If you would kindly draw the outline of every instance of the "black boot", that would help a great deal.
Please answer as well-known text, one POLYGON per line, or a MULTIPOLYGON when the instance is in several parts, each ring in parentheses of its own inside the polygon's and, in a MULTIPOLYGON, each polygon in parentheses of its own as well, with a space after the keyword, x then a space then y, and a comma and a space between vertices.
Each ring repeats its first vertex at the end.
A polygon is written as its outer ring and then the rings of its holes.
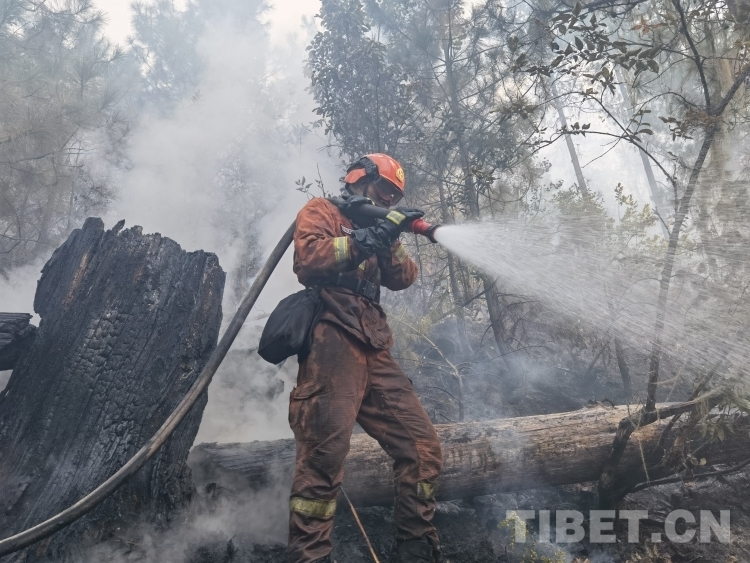
POLYGON ((394 563, 439 563, 443 562, 439 548, 435 547, 425 539, 420 539, 416 540, 408 540, 401 542, 398 546, 394 563))
POLYGON ((331 557, 333 556, 329 555, 325 557, 317 560, 313 563, 338 563, 331 557))

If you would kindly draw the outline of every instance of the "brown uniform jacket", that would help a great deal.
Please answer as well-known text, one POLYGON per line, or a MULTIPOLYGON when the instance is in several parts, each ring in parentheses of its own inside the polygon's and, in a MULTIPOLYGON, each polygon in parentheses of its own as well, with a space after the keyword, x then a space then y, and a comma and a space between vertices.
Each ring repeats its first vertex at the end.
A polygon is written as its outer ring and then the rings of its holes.
MULTIPOLYGON (((332 203, 322 198, 314 198, 298 213, 294 238, 294 271, 302 285, 310 285, 318 279, 335 276, 340 273, 357 278, 366 280, 393 290, 405 289, 415 281, 418 271, 416 264, 408 255, 403 245, 398 240, 392 245, 389 258, 373 256, 363 260, 358 249, 347 234, 355 227, 332 203)), ((391 331, 387 324, 386 316, 379 304, 342 287, 325 287, 320 294, 325 306, 321 319, 338 325, 365 343, 379 349, 389 349, 393 342, 391 331)))

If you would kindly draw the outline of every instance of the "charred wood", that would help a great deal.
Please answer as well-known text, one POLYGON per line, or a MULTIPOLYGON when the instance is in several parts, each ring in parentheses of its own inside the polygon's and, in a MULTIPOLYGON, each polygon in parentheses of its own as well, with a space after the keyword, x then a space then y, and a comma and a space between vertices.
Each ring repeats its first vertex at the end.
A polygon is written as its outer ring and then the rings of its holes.
POLYGON ((13 369, 22 352, 30 343, 36 331, 36 327, 30 324, 31 315, 26 313, 0 313, 0 371, 9 370, 13 369))
MULTIPOLYGON (((177 243, 158 234, 143 235, 139 226, 120 232, 121 224, 106 232, 100 219, 88 219, 82 229, 75 230, 44 266, 33 306, 42 319, 35 337, 18 359, 6 388, 0 395, 0 526, 0 537, 7 537, 47 519, 79 500, 121 467, 157 430, 194 382, 216 344, 221 321, 221 301, 225 277, 215 255, 201 251, 185 252, 177 243)), ((138 518, 159 525, 169 520, 176 509, 188 501, 194 489, 186 458, 198 429, 206 399, 205 394, 163 447, 138 474, 106 501, 82 519, 43 542, 8 557, 7 561, 67 560, 75 550, 112 533, 115 528, 138 518)))

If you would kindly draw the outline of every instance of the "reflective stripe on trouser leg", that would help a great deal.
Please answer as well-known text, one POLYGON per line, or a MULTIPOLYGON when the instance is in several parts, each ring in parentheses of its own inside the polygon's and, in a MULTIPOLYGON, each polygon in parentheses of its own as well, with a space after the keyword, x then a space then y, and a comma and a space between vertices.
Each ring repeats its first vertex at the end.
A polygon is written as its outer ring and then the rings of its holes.
POLYGON ((421 481, 417 483, 417 497, 421 499, 425 499, 434 500, 434 484, 426 481, 421 481))
POLYGON ((409 256, 407 251, 403 244, 399 242, 393 254, 394 259, 397 263, 401 263, 405 261, 409 256))
POLYGON ((295 470, 290 498, 288 563, 312 563, 330 554, 332 550, 331 534, 333 529, 335 504, 331 501, 337 498, 344 472, 343 468, 360 402, 367 386, 367 363, 364 346, 342 329, 332 323, 322 322, 315 327, 312 349, 309 356, 300 364, 296 387, 290 395, 289 423, 295 435, 296 453, 295 470))
POLYGON ((302 515, 320 518, 330 517, 334 515, 336 511, 337 503, 336 499, 328 501, 298 497, 290 497, 290 512, 294 512, 302 515))
POLYGON ((333 526, 337 502, 333 500, 329 501, 292 496, 289 503, 290 509, 289 522, 290 526, 289 543, 287 553, 289 563, 310 563, 315 562, 329 555, 332 549, 330 538, 333 526))

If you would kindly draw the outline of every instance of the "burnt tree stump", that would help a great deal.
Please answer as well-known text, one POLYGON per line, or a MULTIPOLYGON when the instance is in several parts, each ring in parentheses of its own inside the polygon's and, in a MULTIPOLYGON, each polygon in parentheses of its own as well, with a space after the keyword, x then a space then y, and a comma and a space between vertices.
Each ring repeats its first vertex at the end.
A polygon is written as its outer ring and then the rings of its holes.
POLYGON ((30 324, 31 315, 26 313, 0 313, 0 371, 12 370, 23 351, 30 343, 36 331, 36 327, 30 324))
MULTIPOLYGON (((121 231, 122 222, 107 232, 99 218, 89 218, 53 255, 42 270, 33 306, 42 319, 34 338, 17 360, 7 387, 0 395, 0 538, 8 537, 47 519, 80 499, 119 469, 161 425, 194 382, 216 345, 222 317, 221 304, 225 276, 214 253, 183 251, 177 243, 158 234, 143 235, 140 226, 121 231)), ((199 426, 207 398, 205 393, 160 451, 137 474, 104 503, 72 526, 4 561, 64 560, 81 546, 101 539, 123 524, 142 519, 158 525, 169 520, 176 509, 189 500, 193 487, 186 459, 199 426)))

